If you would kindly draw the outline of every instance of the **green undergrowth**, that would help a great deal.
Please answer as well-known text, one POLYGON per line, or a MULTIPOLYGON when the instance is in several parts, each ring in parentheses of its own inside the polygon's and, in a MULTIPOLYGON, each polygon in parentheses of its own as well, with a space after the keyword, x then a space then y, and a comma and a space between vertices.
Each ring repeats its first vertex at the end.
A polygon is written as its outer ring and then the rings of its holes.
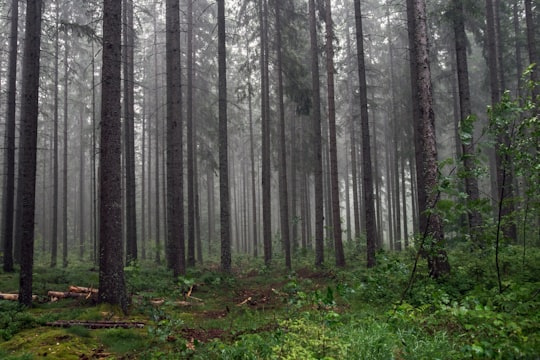
MULTIPOLYGON (((129 359, 538 359, 540 349, 540 252, 530 248, 525 254, 517 247, 508 246, 500 253, 504 291, 499 290, 491 252, 472 255, 463 249, 451 251, 452 274, 443 279, 433 280, 426 275, 425 263, 421 262, 411 282, 411 272, 414 256, 412 251, 399 254, 381 252, 377 254, 378 267, 367 269, 361 261, 351 262, 344 270, 331 267, 316 269, 309 265, 309 256, 296 258, 295 271, 287 271, 242 258, 236 260, 233 275, 223 275, 215 265, 191 270, 184 276, 174 280, 166 268, 143 262, 126 267, 126 281, 132 302, 127 317, 111 306, 93 304, 90 300, 61 300, 50 303, 45 296, 48 290, 64 291, 69 285, 96 286, 96 271, 77 263, 68 269, 36 268, 35 289, 38 299, 32 309, 22 308, 15 302, 0 301, 0 359, 89 359, 94 358, 129 359), (86 320, 141 321, 147 323, 144 328, 92 330, 81 326, 66 328, 51 327, 46 324, 57 320, 86 320)), ((13 290, 13 274, 0 274, 0 288, 13 290)))

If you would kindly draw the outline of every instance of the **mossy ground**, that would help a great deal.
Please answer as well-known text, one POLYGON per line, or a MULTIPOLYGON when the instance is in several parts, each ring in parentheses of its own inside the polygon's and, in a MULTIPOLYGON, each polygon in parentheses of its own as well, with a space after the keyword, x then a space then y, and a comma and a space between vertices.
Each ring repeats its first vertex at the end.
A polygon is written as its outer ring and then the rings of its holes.
MULTIPOLYGON (((233 275, 222 275, 215 265, 192 270, 185 276, 175 280, 166 268, 143 262, 126 268, 126 278, 131 299, 130 314, 124 315, 117 308, 93 303, 90 299, 69 299, 52 302, 46 296, 48 290, 65 291, 69 285, 96 287, 96 272, 81 263, 64 270, 36 266, 35 292, 39 299, 31 309, 20 308, 16 302, 0 301, 0 359, 16 360, 41 359, 335 359, 391 359, 534 358, 540 354, 540 308, 539 283, 535 276, 540 252, 533 252, 524 267, 504 273, 509 290, 499 295, 490 281, 489 256, 483 264, 466 260, 460 253, 453 255, 452 261, 459 264, 450 278, 436 282, 422 275, 422 266, 412 289, 404 299, 399 298, 409 278, 410 260, 406 254, 378 254, 378 268, 367 270, 363 264, 351 262, 346 269, 316 269, 300 263, 293 271, 266 267, 256 262, 238 261, 233 275), (145 323, 144 328, 116 329, 59 328, 46 325, 56 320, 115 321, 136 321, 145 323), (478 276, 479 265, 484 273, 478 276)), ((16 291, 16 275, 0 273, 0 290, 16 291)), ((517 254, 510 251, 505 254, 510 259, 517 254)))

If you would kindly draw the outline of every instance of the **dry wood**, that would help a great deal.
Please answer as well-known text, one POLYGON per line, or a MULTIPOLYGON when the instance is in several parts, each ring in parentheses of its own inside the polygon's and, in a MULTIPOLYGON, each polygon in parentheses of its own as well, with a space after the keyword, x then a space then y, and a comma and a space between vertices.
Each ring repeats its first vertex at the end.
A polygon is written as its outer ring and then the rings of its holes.
MULTIPOLYGON (((19 297, 19 294, 17 293, 0 293, 0 300, 4 300, 17 301, 19 297)), ((35 300, 37 297, 37 295, 32 295, 32 299, 35 300)))
POLYGON ((98 293, 88 293, 70 292, 48 291, 48 296, 52 298, 60 299, 69 298, 83 298, 87 299, 91 297, 96 297, 98 293))
POLYGON ((115 321, 94 321, 72 320, 59 320, 52 322, 47 322, 46 326, 63 327, 81 326, 92 329, 115 328, 143 328, 146 324, 143 322, 115 321))
POLYGON ((249 302, 251 302, 252 298, 253 297, 249 297, 247 298, 243 301, 240 303, 236 305, 239 306, 240 306, 245 304, 249 302))
POLYGON ((70 287, 69 285, 69 292, 82 293, 98 293, 99 290, 95 288, 89 287, 84 287, 71 285, 70 287))

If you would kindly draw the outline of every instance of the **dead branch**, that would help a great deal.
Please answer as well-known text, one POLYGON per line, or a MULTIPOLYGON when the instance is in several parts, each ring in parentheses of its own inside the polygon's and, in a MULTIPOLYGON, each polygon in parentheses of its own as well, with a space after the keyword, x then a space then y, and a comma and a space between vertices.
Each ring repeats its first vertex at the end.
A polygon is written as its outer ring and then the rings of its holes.
POLYGON ((117 328, 143 328, 146 324, 143 322, 138 322, 116 321, 94 321, 72 320, 58 320, 53 322, 47 322, 46 325, 48 326, 59 327, 68 328, 66 327, 80 326, 91 329, 117 328))

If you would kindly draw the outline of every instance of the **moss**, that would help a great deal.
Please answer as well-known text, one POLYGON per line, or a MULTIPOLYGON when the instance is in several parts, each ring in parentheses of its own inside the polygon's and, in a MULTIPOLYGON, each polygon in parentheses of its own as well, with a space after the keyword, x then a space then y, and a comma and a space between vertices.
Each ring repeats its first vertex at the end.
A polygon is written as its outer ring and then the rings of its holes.
POLYGON ((96 340, 93 336, 87 337, 82 337, 68 333, 67 329, 61 329, 46 327, 41 327, 27 330, 20 333, 9 341, 0 344, 0 349, 9 355, 18 355, 26 353, 30 353, 39 358, 47 357, 60 360, 77 359, 93 354, 96 348, 96 340))

